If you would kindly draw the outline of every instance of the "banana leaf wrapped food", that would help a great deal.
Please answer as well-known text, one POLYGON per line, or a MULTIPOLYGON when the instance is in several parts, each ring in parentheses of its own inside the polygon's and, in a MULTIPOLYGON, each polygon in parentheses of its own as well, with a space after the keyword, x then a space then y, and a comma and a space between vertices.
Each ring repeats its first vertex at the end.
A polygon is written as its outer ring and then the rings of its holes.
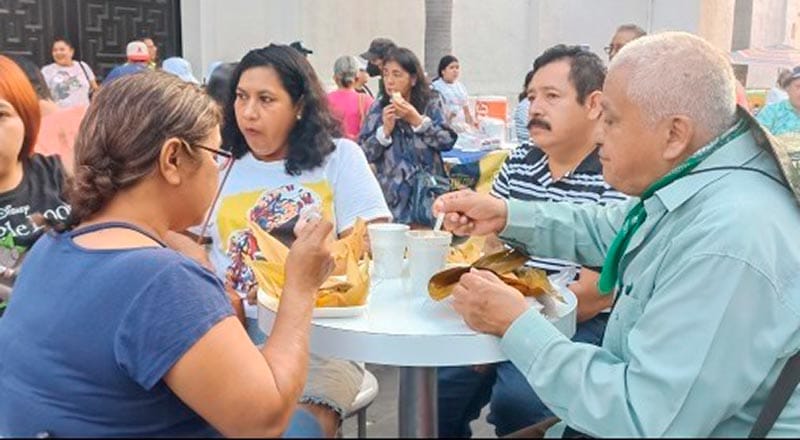
POLYGON ((506 284, 518 290, 525 296, 534 297, 544 303, 549 302, 553 299, 564 302, 563 298, 551 284, 545 272, 539 269, 524 266, 529 257, 516 249, 508 249, 500 252, 482 257, 470 265, 448 268, 434 275, 430 280, 428 285, 430 297, 438 302, 450 296, 462 276, 473 268, 491 271, 506 284))

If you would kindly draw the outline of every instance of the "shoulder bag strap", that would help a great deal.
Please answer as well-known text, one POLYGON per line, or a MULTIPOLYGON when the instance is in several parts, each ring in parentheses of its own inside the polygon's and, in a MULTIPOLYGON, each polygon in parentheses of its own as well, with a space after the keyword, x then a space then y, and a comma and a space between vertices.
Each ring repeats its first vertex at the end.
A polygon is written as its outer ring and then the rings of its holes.
POLYGON ((358 97, 358 107, 360 118, 360 123, 363 124, 364 122, 365 115, 364 102, 365 101, 363 93, 358 93, 357 91, 358 97))
POLYGON ((800 351, 789 359, 780 374, 775 384, 770 392, 764 405, 749 435, 749 438, 765 438, 772 428, 800 382, 800 351))
POLYGON ((84 65, 83 61, 79 60, 77 62, 79 65, 91 89, 91 80, 89 77, 84 65))

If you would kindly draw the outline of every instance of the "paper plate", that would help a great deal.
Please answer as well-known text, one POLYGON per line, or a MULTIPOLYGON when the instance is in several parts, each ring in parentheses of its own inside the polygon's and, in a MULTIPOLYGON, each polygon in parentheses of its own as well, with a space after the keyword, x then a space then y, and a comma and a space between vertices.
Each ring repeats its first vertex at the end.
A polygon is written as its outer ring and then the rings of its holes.
MULTIPOLYGON (((367 298, 367 304, 359 306, 339 307, 314 307, 312 314, 312 318, 348 318, 362 315, 368 309, 369 295, 367 298)), ((279 300, 275 297, 259 289, 257 294, 258 300, 263 306, 276 313, 278 310, 279 300)))

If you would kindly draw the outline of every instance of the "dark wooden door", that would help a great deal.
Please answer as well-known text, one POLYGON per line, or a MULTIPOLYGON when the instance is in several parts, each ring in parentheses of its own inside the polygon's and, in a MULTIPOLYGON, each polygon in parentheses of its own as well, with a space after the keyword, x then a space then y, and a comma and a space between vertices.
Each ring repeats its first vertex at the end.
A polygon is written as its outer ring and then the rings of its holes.
POLYGON ((0 52, 27 56, 42 66, 51 62, 50 49, 53 38, 57 35, 66 35, 67 24, 63 1, 39 0, 0 0, 0 52))
POLYGON ((125 50, 127 42, 147 36, 152 37, 159 48, 159 59, 181 55, 180 0, 0 0, 0 52, 28 56, 41 66, 51 63, 51 43, 55 37, 65 37, 75 45, 76 58, 86 61, 101 79, 115 66, 125 62, 125 50))

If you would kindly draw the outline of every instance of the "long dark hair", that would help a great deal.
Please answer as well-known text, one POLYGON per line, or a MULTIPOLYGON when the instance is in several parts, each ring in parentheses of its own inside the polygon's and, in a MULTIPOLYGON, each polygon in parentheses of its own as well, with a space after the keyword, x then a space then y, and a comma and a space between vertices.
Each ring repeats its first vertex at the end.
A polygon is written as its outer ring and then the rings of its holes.
POLYGON ((66 38, 62 36, 58 36, 53 39, 53 40, 51 44, 51 49, 56 43, 61 42, 65 44, 70 48, 74 50, 75 50, 75 47, 71 41, 66 38))
POLYGON ((525 99, 527 98, 527 89, 530 82, 531 81, 535 71, 533 70, 529 70, 525 76, 522 91, 518 96, 518 102, 520 102, 525 99))
POLYGON ((437 75, 434 80, 442 78, 442 73, 448 66, 454 62, 458 62, 458 60, 455 56, 451 55, 445 55, 440 59, 437 71, 437 75))
POLYGON ((26 57, 21 55, 3 54, 13 60, 24 72, 36 92, 37 96, 40 100, 52 100, 52 95, 44 77, 40 69, 33 61, 26 57))
POLYGON ((271 44, 266 47, 252 50, 245 55, 234 72, 231 80, 229 98, 224 108, 225 124, 222 135, 225 148, 232 152, 237 159, 243 157, 250 149, 236 122, 234 103, 236 99, 236 90, 243 72, 254 67, 271 67, 278 75, 282 85, 291 98, 293 104, 302 103, 302 115, 288 136, 288 148, 285 164, 285 171, 291 175, 299 175, 302 171, 313 169, 321 165, 326 157, 336 149, 333 138, 341 137, 340 125, 333 117, 329 109, 326 95, 315 72, 305 57, 289 46, 271 44))
POLYGON ((216 67, 211 73, 205 86, 206 93, 210 96, 221 106, 226 105, 230 98, 231 83, 232 77, 238 63, 234 62, 232 63, 223 63, 216 67))
MULTIPOLYGON (((409 49, 400 47, 391 49, 387 54, 384 60, 384 67, 388 62, 393 61, 400 65, 400 67, 416 79, 416 83, 412 86, 410 94, 410 102, 420 114, 423 114, 432 94, 430 85, 426 77, 423 69, 416 55, 409 49)), ((382 83, 382 93, 381 106, 384 107, 389 104, 391 98, 385 90, 385 84, 382 83)))

